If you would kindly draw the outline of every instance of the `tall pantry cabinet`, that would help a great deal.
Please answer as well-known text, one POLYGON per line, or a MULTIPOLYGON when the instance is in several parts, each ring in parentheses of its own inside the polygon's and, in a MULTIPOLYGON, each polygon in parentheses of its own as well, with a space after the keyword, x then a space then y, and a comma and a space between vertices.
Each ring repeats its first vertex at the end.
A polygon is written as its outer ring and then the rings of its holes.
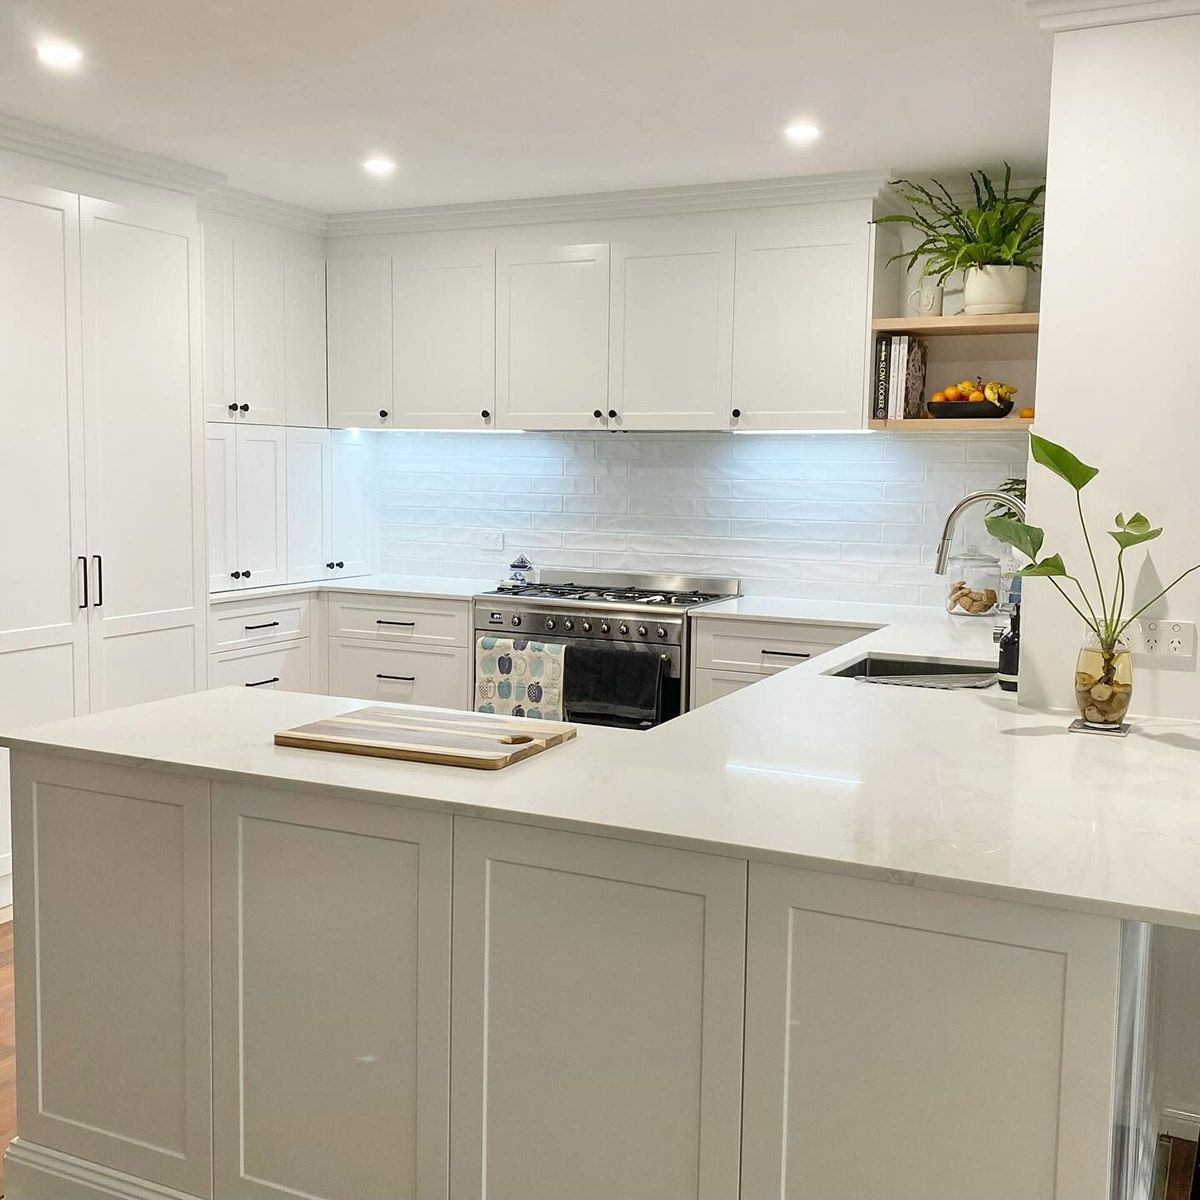
POLYGON ((0 575, 0 725, 15 727, 192 691, 203 681, 205 601, 200 371, 200 283, 197 228, 194 220, 167 211, 143 210, 25 184, 0 185, 0 575))

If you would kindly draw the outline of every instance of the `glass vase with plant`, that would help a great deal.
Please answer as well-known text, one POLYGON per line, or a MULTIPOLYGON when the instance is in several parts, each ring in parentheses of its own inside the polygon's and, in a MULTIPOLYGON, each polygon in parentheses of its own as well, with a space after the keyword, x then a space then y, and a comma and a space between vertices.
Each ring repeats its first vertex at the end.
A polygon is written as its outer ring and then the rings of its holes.
POLYGON ((908 213, 894 213, 877 218, 878 223, 904 224, 916 230, 921 239, 913 249, 894 255, 889 262, 904 261, 910 271, 922 259, 921 279, 934 277, 940 285, 958 271, 965 271, 964 298, 967 313, 1016 312, 1023 308, 1029 272, 1039 268, 1044 228, 1043 212, 1040 202, 1045 190, 1043 184, 1024 194, 1014 194, 1011 187, 1011 169, 1006 163, 1003 182, 998 189, 983 170, 970 174, 975 204, 961 205, 942 182, 933 179, 930 188, 902 178, 890 184, 913 209, 908 213))
POLYGON ((1060 553, 1039 558, 1045 538, 1044 530, 1012 516, 994 515, 984 518, 990 534, 1020 552, 1030 563, 1017 573, 1024 577, 1047 578, 1086 625, 1088 634, 1077 661, 1075 687, 1077 703, 1084 723, 1100 728, 1119 727, 1128 709, 1132 693, 1132 659, 1124 636, 1130 624, 1187 576, 1200 569, 1200 562, 1187 569, 1129 615, 1125 555, 1131 548, 1155 540, 1164 532, 1139 511, 1128 518, 1119 513, 1114 519, 1115 528, 1107 532, 1117 545, 1114 576, 1106 590, 1082 505, 1081 491, 1099 473, 1098 468, 1085 464, 1065 448, 1031 432, 1030 445, 1032 459, 1072 486, 1095 589, 1093 594, 1066 567, 1060 553))

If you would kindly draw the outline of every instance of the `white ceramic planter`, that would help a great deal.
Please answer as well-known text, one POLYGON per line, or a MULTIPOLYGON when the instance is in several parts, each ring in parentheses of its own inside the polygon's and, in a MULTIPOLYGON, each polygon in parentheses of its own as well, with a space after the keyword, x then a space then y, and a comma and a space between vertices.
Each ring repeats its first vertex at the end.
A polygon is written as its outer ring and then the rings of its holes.
POLYGON ((969 315, 981 315, 1023 312, 1028 284, 1028 268, 1021 266, 990 265, 968 268, 965 274, 964 293, 964 312, 969 315))

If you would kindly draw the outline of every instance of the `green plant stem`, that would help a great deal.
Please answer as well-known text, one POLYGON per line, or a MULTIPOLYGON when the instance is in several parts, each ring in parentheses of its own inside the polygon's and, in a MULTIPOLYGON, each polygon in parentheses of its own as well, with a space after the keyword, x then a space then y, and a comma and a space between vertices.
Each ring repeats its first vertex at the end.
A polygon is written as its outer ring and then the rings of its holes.
POLYGON ((1124 610, 1126 595, 1126 584, 1123 566, 1123 555, 1126 548, 1122 546, 1118 551, 1117 562, 1117 583, 1114 588, 1114 592, 1111 618, 1106 633, 1112 633, 1114 642, 1117 635, 1116 630, 1124 610))
POLYGON ((1152 605, 1164 596, 1187 576, 1200 569, 1200 562, 1185 571, 1120 625, 1115 637, 1118 641, 1130 624, 1152 605))
POLYGON ((1094 617, 1090 622, 1088 618, 1070 598, 1065 591, 1053 577, 1049 577, 1051 582, 1070 606, 1080 617, 1084 624, 1095 631, 1096 628, 1094 617))
POLYGON ((1082 508, 1081 491, 1076 489, 1077 508, 1083 534, 1097 584, 1099 594, 1101 610, 1105 612, 1107 622, 1107 602, 1096 559, 1088 531, 1082 508))
POLYGON ((1086 606, 1091 617, 1091 626, 1096 632, 1098 636, 1102 636, 1101 631, 1101 626, 1094 609, 1079 579, 1071 574, 1065 577, 1068 578, 1075 584, 1079 591, 1084 604, 1086 606))

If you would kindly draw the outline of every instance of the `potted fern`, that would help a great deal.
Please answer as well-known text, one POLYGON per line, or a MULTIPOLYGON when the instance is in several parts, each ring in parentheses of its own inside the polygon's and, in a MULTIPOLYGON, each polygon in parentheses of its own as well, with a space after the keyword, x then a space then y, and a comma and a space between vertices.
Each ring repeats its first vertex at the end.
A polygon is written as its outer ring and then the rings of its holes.
POLYGON ((1116 544, 1115 571, 1106 590, 1082 506, 1081 491, 1098 473, 1098 469, 1082 462, 1066 448, 1030 432, 1030 452, 1034 461, 1050 470, 1074 489, 1077 509, 1096 589, 1092 593, 1066 566, 1060 554, 1041 557, 1045 531, 1014 516, 990 515, 984 521, 991 534, 1029 559, 1029 564, 1016 573, 1025 577, 1047 578, 1081 619, 1088 632, 1076 663, 1075 694, 1082 722, 1093 729, 1118 730, 1128 710, 1133 688, 1132 656, 1124 636, 1131 623, 1181 581, 1200 568, 1200 562, 1179 574, 1169 585, 1128 615, 1127 579, 1124 557, 1128 550, 1158 538, 1164 532, 1138 511, 1128 518, 1118 513, 1108 534, 1116 544))
POLYGON ((1030 271, 1038 270, 1044 230, 1043 212, 1039 202, 1045 190, 1041 185, 1022 196, 1011 191, 1011 168, 1006 164, 1003 182, 998 190, 984 170, 970 174, 975 204, 964 208, 941 182, 932 179, 932 189, 901 178, 891 184, 914 211, 878 217, 877 222, 909 225, 922 236, 915 249, 892 256, 891 262, 905 260, 910 270, 923 258, 921 278, 935 277, 939 284, 958 271, 964 271, 964 311, 970 315, 1023 312, 1030 271))

